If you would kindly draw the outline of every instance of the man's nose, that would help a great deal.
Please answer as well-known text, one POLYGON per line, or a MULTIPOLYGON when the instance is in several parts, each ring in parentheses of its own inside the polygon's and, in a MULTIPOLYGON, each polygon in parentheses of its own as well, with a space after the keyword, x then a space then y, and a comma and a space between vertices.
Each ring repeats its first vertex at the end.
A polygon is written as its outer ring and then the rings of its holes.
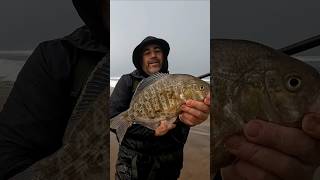
POLYGON ((156 52, 152 51, 151 53, 151 57, 156 57, 156 52))

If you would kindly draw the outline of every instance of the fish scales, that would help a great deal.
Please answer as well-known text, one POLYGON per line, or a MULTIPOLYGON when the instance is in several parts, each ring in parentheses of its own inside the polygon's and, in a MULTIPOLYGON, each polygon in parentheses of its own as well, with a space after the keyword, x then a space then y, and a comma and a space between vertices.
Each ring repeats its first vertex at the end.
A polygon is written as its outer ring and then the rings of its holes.
POLYGON ((10 81, 2 80, 5 78, 0 76, 0 111, 2 111, 2 109, 4 106, 13 86, 14 82, 10 81))
POLYGON ((203 100, 209 92, 210 88, 208 83, 190 75, 182 74, 167 74, 157 73, 143 80, 138 86, 136 91, 133 96, 128 110, 111 119, 110 127, 116 130, 120 144, 126 131, 133 123, 137 123, 154 130, 160 125, 160 121, 164 120, 169 123, 173 123, 175 122, 180 111, 181 105, 188 99, 193 99, 203 101, 203 100))
POLYGON ((212 83, 211 90, 213 95, 211 109, 212 114, 211 121, 211 165, 212 163, 211 175, 214 176, 218 169, 231 164, 236 159, 224 147, 224 142, 227 137, 236 134, 242 134, 242 128, 248 121, 256 118, 290 127, 301 128, 301 121, 304 114, 311 111, 319 112, 320 106, 320 75, 314 68, 296 59, 264 45, 254 42, 241 40, 216 39, 211 41, 211 50, 210 54, 212 75, 211 78, 212 83))
POLYGON ((107 147, 109 139, 109 125, 107 122, 107 112, 109 92, 109 80, 108 76, 109 68, 106 57, 96 66, 85 84, 82 92, 70 118, 63 139, 63 144, 61 148, 49 156, 42 159, 21 173, 12 178, 15 179, 50 180, 64 179, 68 180, 73 179, 81 180, 90 179, 94 180, 103 179, 107 179, 109 174, 109 148, 107 147))

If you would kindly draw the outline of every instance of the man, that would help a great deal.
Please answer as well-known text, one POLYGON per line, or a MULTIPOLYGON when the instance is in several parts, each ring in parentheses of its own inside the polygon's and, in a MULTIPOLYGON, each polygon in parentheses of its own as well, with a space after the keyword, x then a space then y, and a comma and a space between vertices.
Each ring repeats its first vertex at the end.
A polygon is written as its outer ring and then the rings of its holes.
POLYGON ((51 154, 61 147, 62 143, 62 138, 71 113, 86 80, 97 63, 101 61, 109 51, 109 1, 103 0, 73 0, 73 3, 79 14, 86 24, 69 35, 62 38, 44 42, 39 45, 28 59, 18 76, 11 93, 0 115, 0 179, 7 179, 30 166, 37 161, 51 154))
MULTIPOLYGON (((132 125, 127 131, 119 148, 118 158, 116 166, 116 179, 127 180, 132 179, 173 180, 179 177, 183 162, 183 148, 189 132, 190 127, 199 124, 208 118, 210 101, 210 95, 202 102, 190 100, 180 108, 183 112, 179 117, 176 124, 172 125, 166 124, 164 120, 156 130, 152 130, 137 124, 132 125)), ((118 82, 110 98, 110 116, 113 117, 128 109, 133 94, 138 83, 143 79, 157 72, 168 73, 168 62, 167 58, 170 49, 169 45, 165 40, 150 36, 147 37, 134 49, 132 57, 136 70, 129 74, 123 75, 118 82)))

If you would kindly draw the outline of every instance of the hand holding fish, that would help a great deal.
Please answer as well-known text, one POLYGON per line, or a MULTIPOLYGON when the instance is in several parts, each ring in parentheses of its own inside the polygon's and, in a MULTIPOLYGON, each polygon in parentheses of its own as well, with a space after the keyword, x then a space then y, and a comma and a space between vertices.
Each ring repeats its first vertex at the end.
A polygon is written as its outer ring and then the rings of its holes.
POLYGON ((160 136, 164 135, 170 130, 176 127, 176 125, 174 124, 168 123, 167 121, 163 120, 164 121, 160 121, 160 123, 159 127, 155 129, 155 136, 160 136))
POLYGON ((246 124, 244 128, 245 137, 241 136, 233 136, 227 140, 225 145, 230 152, 238 157, 239 161, 228 167, 223 169, 222 172, 225 180, 239 179, 239 176, 249 180, 252 179, 256 180, 265 179, 271 180, 276 179, 288 179, 293 180, 297 179, 312 180, 314 172, 320 164, 320 157, 319 153, 320 147, 320 114, 314 113, 305 114, 302 124, 302 130, 282 126, 258 120, 253 120, 246 124))
POLYGON ((181 109, 183 112, 179 115, 179 119, 184 123, 189 126, 194 126, 199 124, 206 120, 208 118, 210 110, 210 95, 209 93, 203 101, 189 100, 183 105, 182 104, 181 109))

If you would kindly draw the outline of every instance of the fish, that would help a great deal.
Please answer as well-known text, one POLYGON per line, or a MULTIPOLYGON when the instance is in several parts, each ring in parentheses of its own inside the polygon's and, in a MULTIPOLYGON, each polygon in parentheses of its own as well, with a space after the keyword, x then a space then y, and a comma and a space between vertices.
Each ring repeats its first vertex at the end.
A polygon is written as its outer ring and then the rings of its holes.
POLYGON ((243 127, 250 120, 259 119, 289 127, 297 128, 301 128, 303 115, 309 112, 319 112, 320 102, 320 76, 318 71, 311 66, 299 60, 263 44, 256 42, 246 40, 230 39, 210 39, 211 84, 212 99, 210 108, 211 116, 210 120, 211 126, 211 130, 210 134, 211 140, 211 177, 214 177, 218 170, 231 164, 237 159, 227 151, 224 146, 225 139, 233 135, 237 134, 241 135, 243 127))
POLYGON ((4 105, 5 104, 8 97, 10 93, 14 83, 15 82, 11 81, 4 80, 4 77, 0 77, 0 112, 1 112, 4 105))
POLYGON ((186 74, 178 74, 156 73, 147 78, 143 79, 138 85, 127 110, 110 119, 110 128, 115 129, 120 145, 128 128, 134 123, 140 124, 150 129, 155 130, 160 125, 160 121, 164 120, 171 124, 175 122, 181 111, 179 107, 189 99, 203 101, 206 96, 209 92, 210 88, 208 83, 194 76, 186 74))
POLYGON ((63 137, 62 147, 52 154, 36 162, 27 169, 9 180, 27 179, 36 180, 53 180, 62 179, 69 180, 73 179, 82 180, 88 179, 96 180, 109 179, 109 172, 110 164, 109 155, 110 151, 109 146, 110 139, 109 134, 108 112, 109 84, 109 66, 105 57, 104 59, 100 61, 94 69, 86 82, 69 120, 63 137))

